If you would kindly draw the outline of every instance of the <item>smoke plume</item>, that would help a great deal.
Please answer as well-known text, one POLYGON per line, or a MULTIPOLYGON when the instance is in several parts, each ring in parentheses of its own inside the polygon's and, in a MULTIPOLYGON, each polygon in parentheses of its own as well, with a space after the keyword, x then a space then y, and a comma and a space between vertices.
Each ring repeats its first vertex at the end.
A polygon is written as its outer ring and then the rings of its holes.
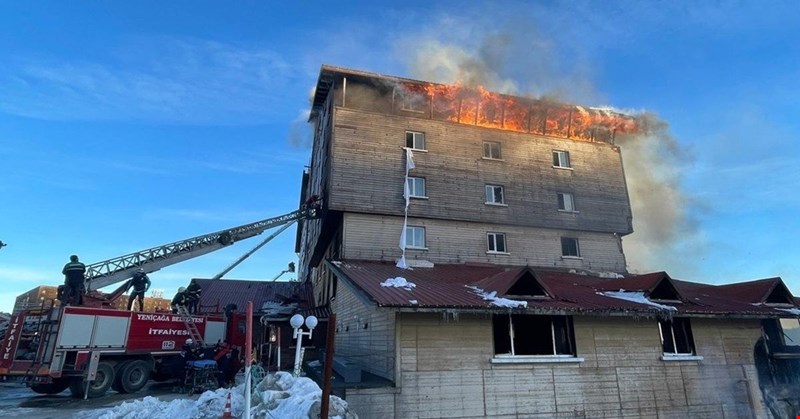
MULTIPOLYGON (((467 86, 482 86, 492 91, 536 98, 560 99, 586 105, 597 104, 601 99, 589 78, 579 69, 559 71, 557 58, 548 46, 549 42, 532 38, 528 30, 517 32, 525 37, 506 34, 486 34, 477 48, 465 48, 456 43, 447 44, 435 39, 414 39, 415 47, 404 51, 415 51, 415 55, 408 60, 412 78, 442 83, 460 83, 467 86), (537 65, 528 65, 525 57, 536 57, 537 65), (519 53, 526 47, 533 50, 519 53)), ((686 155, 669 132, 667 123, 650 112, 636 115, 643 129, 640 134, 617 138, 617 144, 621 147, 624 166, 633 214, 634 233, 624 238, 624 247, 629 269, 634 272, 662 270, 667 264, 681 260, 679 253, 686 251, 680 241, 692 235, 693 226, 687 215, 688 199, 680 184, 680 169, 684 164, 686 155)))

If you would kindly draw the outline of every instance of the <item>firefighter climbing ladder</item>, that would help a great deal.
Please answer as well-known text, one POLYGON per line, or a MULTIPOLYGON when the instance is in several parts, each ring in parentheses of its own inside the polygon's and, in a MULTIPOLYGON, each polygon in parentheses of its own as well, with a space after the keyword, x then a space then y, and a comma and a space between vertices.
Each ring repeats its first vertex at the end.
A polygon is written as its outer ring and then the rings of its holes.
POLYGON ((194 342, 201 347, 205 346, 203 338, 198 329, 195 323, 192 315, 188 313, 187 307, 181 305, 177 305, 177 310, 181 317, 186 327, 186 328, 194 342))

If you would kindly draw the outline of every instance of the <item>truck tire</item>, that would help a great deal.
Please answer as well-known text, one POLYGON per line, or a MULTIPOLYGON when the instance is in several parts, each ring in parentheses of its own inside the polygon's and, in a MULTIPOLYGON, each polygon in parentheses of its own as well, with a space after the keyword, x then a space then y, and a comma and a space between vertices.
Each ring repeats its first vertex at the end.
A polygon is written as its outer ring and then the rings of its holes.
POLYGON ((124 393, 121 383, 120 378, 121 378, 123 369, 132 361, 127 360, 126 361, 122 361, 116 364, 114 368, 115 372, 115 379, 112 385, 111 389, 120 393, 124 393))
MULTIPOLYGON (((115 379, 115 375, 114 368, 107 362, 100 362, 98 365, 95 380, 90 382, 87 393, 87 398, 95 398, 103 396, 111 387, 115 379)), ((82 378, 72 379, 69 386, 73 398, 84 398, 85 382, 82 378)))
POLYGON ((71 380, 63 378, 53 379, 53 382, 44 384, 40 383, 31 384, 31 390, 39 394, 44 394, 51 395, 61 393, 69 387, 70 381, 71 380))
POLYGON ((149 381, 151 370, 150 364, 143 360, 134 360, 126 364, 121 370, 121 376, 118 378, 122 389, 124 393, 134 393, 142 389, 147 383, 149 381))

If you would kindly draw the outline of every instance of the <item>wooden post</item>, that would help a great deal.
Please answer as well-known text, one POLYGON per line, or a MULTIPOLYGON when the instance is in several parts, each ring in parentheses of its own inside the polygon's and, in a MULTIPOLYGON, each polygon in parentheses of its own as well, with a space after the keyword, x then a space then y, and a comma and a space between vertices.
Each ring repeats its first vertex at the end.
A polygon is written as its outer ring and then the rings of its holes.
POLYGON ((326 344, 323 385, 320 417, 323 419, 327 419, 329 416, 329 402, 332 384, 332 369, 335 338, 336 316, 335 314, 331 313, 328 318, 328 326, 326 344))

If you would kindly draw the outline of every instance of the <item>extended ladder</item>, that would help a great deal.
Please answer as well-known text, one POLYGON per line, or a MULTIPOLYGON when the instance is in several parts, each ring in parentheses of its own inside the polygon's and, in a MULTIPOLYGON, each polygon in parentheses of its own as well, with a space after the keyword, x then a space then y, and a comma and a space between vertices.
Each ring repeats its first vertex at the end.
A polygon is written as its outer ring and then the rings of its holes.
POLYGON ((178 305, 177 310, 181 317, 186 327, 186 328, 194 342, 201 347, 205 346, 203 338, 198 329, 195 323, 192 315, 187 310, 186 306, 178 305))
POLYGON ((37 374, 38 370, 44 366, 50 367, 50 362, 44 362, 43 359, 52 359, 51 353, 54 349, 54 343, 59 331, 60 319, 63 308, 59 309, 54 307, 54 302, 51 300, 49 308, 44 308, 44 302, 38 311, 39 320, 36 329, 36 338, 38 338, 38 343, 33 361, 27 372, 26 377, 31 377, 37 374))

